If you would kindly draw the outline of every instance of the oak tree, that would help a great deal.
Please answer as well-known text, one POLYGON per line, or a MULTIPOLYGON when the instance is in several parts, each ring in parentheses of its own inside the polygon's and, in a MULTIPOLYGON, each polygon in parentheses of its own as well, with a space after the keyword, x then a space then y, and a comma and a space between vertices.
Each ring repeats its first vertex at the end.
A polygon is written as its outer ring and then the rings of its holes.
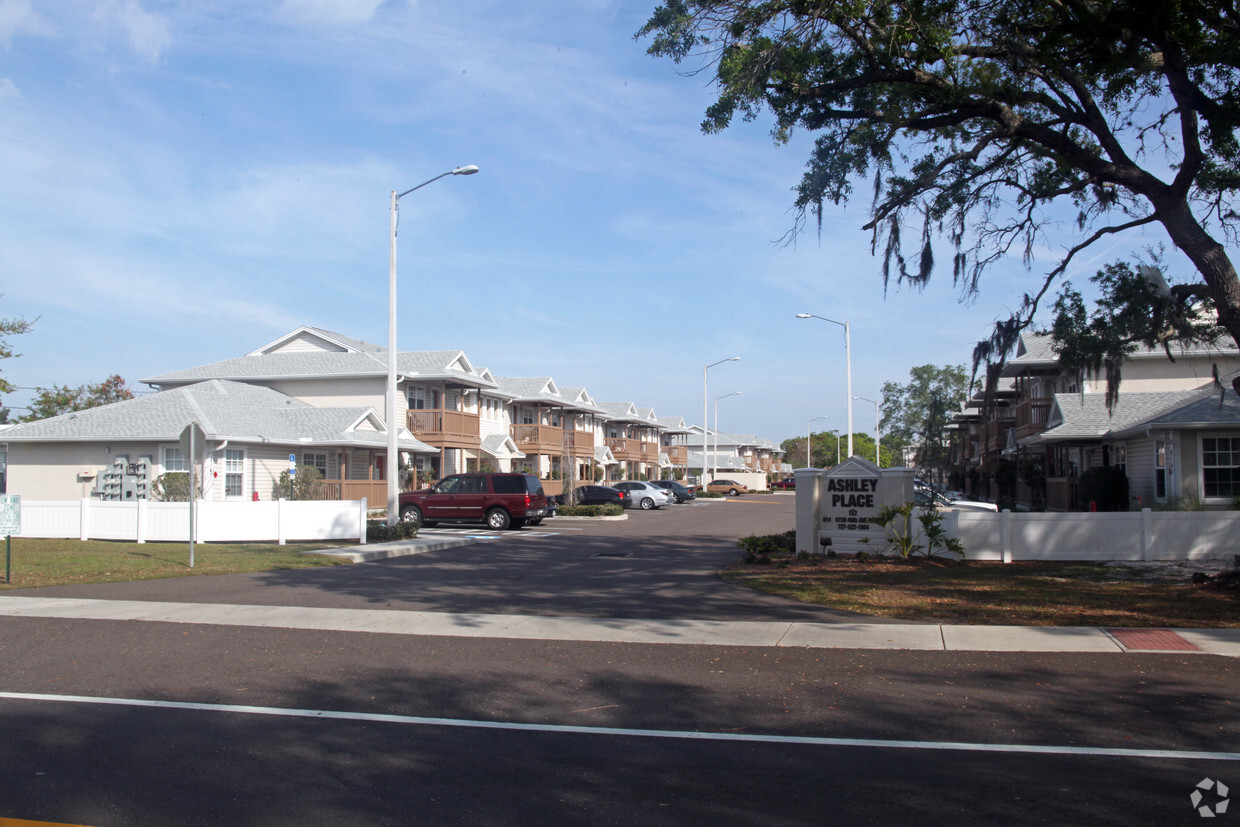
POLYGON ((637 35, 650 38, 649 53, 713 71, 718 95, 705 114, 704 131, 723 131, 737 116, 749 120, 768 110, 774 117, 773 137, 785 142, 797 128, 816 135, 812 152, 796 192, 797 232, 808 219, 821 221, 824 204, 846 202, 859 182, 871 180, 873 197, 867 228, 882 259, 883 278, 923 285, 936 267, 935 239, 949 240, 951 275, 966 297, 974 295, 987 268, 1013 253, 1030 265, 1038 248, 1053 241, 1065 216, 1075 219, 1079 232, 974 357, 983 360, 1003 359, 1032 320, 1048 291, 1083 250, 1138 228, 1160 228, 1195 270, 1171 295, 1184 309, 1208 300, 1220 326, 1240 345, 1240 280, 1226 245, 1237 240, 1236 192, 1240 184, 1240 16, 1234 3, 1221 0, 885 0, 666 0, 637 35))

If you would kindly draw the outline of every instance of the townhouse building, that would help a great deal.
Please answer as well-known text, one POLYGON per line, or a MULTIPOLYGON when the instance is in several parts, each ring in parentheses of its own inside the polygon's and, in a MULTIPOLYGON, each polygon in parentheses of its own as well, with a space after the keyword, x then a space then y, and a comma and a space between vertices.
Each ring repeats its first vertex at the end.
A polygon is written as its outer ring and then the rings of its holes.
POLYGON ((950 426, 954 484, 970 493, 1024 509, 1060 511, 1086 510, 1091 507, 1090 488, 1082 484, 1093 469, 1110 469, 1127 480, 1130 509, 1188 502, 1214 508, 1228 507, 1240 493, 1240 405, 1229 379, 1240 370, 1240 358, 1234 346, 1172 349, 1172 360, 1162 350, 1139 350, 1124 362, 1119 397, 1108 410, 1104 377, 1081 376, 1060 367, 1051 335, 1027 333, 1022 336, 1015 355, 1002 369, 999 388, 988 398, 981 392, 967 401, 950 426))
MULTIPOLYGON (((214 499, 268 499, 280 496, 279 477, 299 465, 315 467, 324 479, 323 496, 386 501, 386 348, 319 328, 301 327, 243 356, 142 379, 154 392, 120 403, 13 426, 4 432, 0 453, 7 456, 6 490, 39 499, 147 497, 151 481, 161 473, 187 470, 188 460, 179 447, 179 437, 189 422, 197 422, 207 437, 204 496, 214 499)), ((397 421, 402 487, 414 487, 463 470, 526 471, 540 475, 554 494, 558 477, 612 481, 630 477, 654 479, 688 463, 688 430, 682 418, 661 418, 632 402, 599 402, 583 387, 561 387, 550 377, 498 377, 457 349, 397 353, 397 421)))

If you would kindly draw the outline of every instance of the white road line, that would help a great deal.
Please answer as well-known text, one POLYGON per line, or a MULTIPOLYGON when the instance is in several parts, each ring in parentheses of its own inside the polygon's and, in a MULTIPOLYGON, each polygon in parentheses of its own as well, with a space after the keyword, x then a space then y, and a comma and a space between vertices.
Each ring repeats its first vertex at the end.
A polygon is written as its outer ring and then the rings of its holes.
POLYGON ((0 692, 0 699, 155 708, 237 714, 245 714, 413 725, 628 737, 824 746, 979 752, 1019 754, 1228 761, 1240 761, 1240 753, 1175 750, 945 742, 766 735, 753 734, 572 726, 422 717, 387 714, 163 701, 82 696, 0 692))

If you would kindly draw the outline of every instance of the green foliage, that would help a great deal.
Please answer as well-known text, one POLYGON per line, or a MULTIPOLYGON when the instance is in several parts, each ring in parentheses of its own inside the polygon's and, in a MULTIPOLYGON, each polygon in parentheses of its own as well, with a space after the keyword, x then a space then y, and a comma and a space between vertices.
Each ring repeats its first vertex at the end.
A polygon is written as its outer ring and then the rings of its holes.
POLYGON ((908 383, 885 382, 882 388, 881 399, 882 427, 893 449, 901 449, 906 446, 916 448, 916 466, 935 476, 940 483, 950 464, 950 452, 946 435, 946 426, 968 396, 970 383, 963 365, 947 365, 940 367, 927 364, 910 368, 908 383))
POLYGON ((982 276, 992 265, 1019 256, 1030 266, 1064 212, 1075 213, 1078 236, 975 353, 975 365, 1001 363, 1033 320, 1043 297, 1081 252, 1098 243, 1113 244, 1116 236, 1157 223, 1205 281, 1189 289, 1216 297, 1221 325, 1240 344, 1240 281, 1225 244, 1240 232, 1236 196, 1240 186, 1240 46, 1233 5, 1222 0, 1156 5, 1132 0, 1064 4, 1056 0, 946 0, 929 3, 821 0, 664 0, 637 36, 650 38, 648 54, 713 68, 717 97, 707 108, 702 128, 709 134, 769 112, 775 142, 787 143, 797 128, 814 134, 814 144, 795 196, 793 237, 812 219, 821 227, 825 205, 849 201, 858 182, 871 181, 871 247, 882 256, 882 281, 924 286, 938 262, 949 262, 954 283, 966 300, 976 295, 982 276), (934 240, 947 239, 951 256, 934 255, 934 240))
POLYGON ((754 535, 738 539, 737 545, 745 551, 743 560, 747 564, 770 565, 775 558, 783 558, 779 565, 786 565, 789 559, 795 555, 795 530, 772 535, 754 535))
POLYGON ((368 520, 366 531, 367 542, 381 542, 399 540, 416 536, 421 525, 414 521, 399 521, 394 525, 388 525, 385 521, 377 520, 368 520))
POLYGON ((591 505, 557 506, 557 514, 563 516, 587 517, 616 516, 623 514, 623 507, 614 503, 605 503, 607 504, 591 505))
POLYGON ((1116 466, 1101 466, 1088 469, 1081 474, 1078 481, 1078 489, 1080 501, 1087 506, 1091 500, 1095 503, 1098 511, 1112 512, 1129 510, 1129 482, 1124 470, 1116 466))
MULTIPOLYGON (((32 322, 17 318, 11 319, 0 319, 0 359, 12 358, 19 355, 14 352, 7 339, 8 336, 19 335, 29 332, 32 322)), ((11 393, 15 389, 10 382, 0 376, 0 393, 11 393)))
POLYGON ((873 522, 882 528, 887 539, 889 549, 894 551, 902 558, 907 559, 921 553, 928 557, 934 557, 946 553, 964 557, 964 549, 959 540, 948 536, 942 525, 943 514, 935 509, 919 510, 912 502, 899 505, 887 505, 880 509, 873 522))
POLYGON ((22 421, 33 421, 131 399, 135 396, 121 376, 115 374, 98 383, 81 385, 75 388, 64 386, 53 386, 49 388, 39 388, 31 401, 28 414, 22 421))
POLYGON ((312 500, 321 498, 321 483, 323 478, 321 473, 316 467, 298 464, 296 468, 296 473, 292 475, 286 470, 281 472, 275 486, 273 496, 278 499, 303 500, 312 500))
POLYGON ((1061 366, 1077 375, 1101 376, 1106 378, 1106 405, 1111 410, 1118 396, 1124 361, 1140 347, 1161 348, 1173 359, 1170 342, 1210 346, 1225 336, 1227 332, 1219 326, 1211 297, 1184 285, 1168 286, 1162 276, 1160 266, 1144 264, 1135 269, 1125 262, 1116 262, 1105 266, 1090 279, 1101 292, 1092 312, 1087 312, 1083 296, 1067 282, 1057 298, 1051 330, 1061 366))
MULTIPOLYGON (((190 475, 186 472, 168 472, 158 476, 153 480, 151 489, 152 499, 161 502, 188 502, 190 491, 190 475)), ((198 483, 198 498, 203 497, 203 479, 199 474, 198 483)))

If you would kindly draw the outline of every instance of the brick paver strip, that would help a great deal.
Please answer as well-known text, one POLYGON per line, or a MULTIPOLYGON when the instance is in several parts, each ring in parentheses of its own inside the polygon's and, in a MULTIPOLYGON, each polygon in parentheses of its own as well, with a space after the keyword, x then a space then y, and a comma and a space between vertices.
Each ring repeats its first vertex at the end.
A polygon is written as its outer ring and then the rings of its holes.
POLYGON ((1112 628, 1105 630, 1114 637, 1128 650, 1191 651, 1200 651, 1199 647, 1172 631, 1163 629, 1112 628))

